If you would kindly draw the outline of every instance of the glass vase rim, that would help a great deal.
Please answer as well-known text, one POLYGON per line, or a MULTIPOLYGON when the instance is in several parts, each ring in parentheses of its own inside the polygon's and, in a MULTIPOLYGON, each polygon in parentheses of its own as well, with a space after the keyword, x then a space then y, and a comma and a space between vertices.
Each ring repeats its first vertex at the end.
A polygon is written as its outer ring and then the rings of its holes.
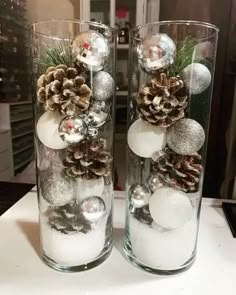
POLYGON ((143 28, 148 28, 152 26, 171 25, 171 24, 184 25, 193 25, 206 28, 215 30, 215 34, 219 32, 219 28, 215 25, 207 22, 198 21, 190 20, 167 20, 165 21, 159 21, 151 22, 141 25, 136 26, 130 29, 132 30, 129 30, 133 33, 143 28))
MULTIPOLYGON (((106 25, 102 23, 91 21, 82 20, 74 19, 46 19, 48 20, 43 20, 31 23, 27 25, 27 29, 31 29, 36 25, 38 25, 50 23, 57 23, 55 22, 62 23, 72 23, 82 25, 93 25, 99 28, 108 29, 112 32, 112 33, 117 34, 117 29, 113 28, 112 26, 106 25)), ((33 31, 34 34, 45 35, 43 36, 52 37, 49 35, 44 33, 36 32, 38 31, 33 31)))

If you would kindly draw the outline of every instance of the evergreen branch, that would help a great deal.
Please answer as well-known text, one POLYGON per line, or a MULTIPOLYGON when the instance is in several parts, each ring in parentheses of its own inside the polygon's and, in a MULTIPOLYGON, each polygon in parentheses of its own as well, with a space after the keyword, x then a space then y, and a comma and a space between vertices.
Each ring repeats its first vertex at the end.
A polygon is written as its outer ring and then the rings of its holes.
POLYGON ((197 40, 194 38, 190 36, 187 36, 186 38, 177 45, 176 52, 176 56, 174 65, 171 68, 169 72, 170 75, 175 76, 181 73, 185 67, 193 62, 193 55, 194 49, 197 43, 197 40))
POLYGON ((70 45, 70 41, 65 41, 65 40, 57 44, 52 47, 48 45, 46 46, 44 51, 37 57, 34 60, 35 65, 37 68, 37 73, 38 71, 40 75, 41 74, 45 73, 48 67, 52 66, 56 66, 62 64, 69 66, 73 66, 73 57, 70 45))

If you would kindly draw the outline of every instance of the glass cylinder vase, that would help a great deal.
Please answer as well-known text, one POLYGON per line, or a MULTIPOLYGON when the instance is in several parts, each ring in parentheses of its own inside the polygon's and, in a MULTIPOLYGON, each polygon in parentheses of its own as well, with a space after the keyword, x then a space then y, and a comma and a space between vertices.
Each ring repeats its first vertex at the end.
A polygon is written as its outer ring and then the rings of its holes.
POLYGON ((214 75, 218 30, 215 26, 205 23, 186 21, 167 21, 148 24, 132 29, 130 38, 129 75, 128 129, 127 136, 127 173, 126 194, 127 200, 124 248, 128 259, 141 268, 156 274, 173 274, 189 268, 195 260, 203 182, 210 111, 214 75))
POLYGON ((59 21, 55 20, 36 23, 31 26, 31 46, 35 124, 35 136, 37 183, 39 210, 41 250, 44 262, 55 269, 68 272, 89 269, 99 264, 109 256, 112 248, 112 208, 113 186, 113 139, 115 84, 114 76, 115 72, 116 34, 112 28, 97 23, 74 21, 59 21))

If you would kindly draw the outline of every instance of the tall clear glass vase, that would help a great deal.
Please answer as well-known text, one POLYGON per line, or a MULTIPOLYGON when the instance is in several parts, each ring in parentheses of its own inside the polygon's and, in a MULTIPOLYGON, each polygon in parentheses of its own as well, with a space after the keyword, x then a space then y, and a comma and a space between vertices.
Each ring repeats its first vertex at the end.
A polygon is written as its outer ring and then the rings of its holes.
POLYGON ((127 141, 127 173, 126 194, 127 200, 124 248, 127 256, 134 264, 150 272, 160 274, 173 274, 189 268, 195 261, 205 162, 212 91, 213 86, 218 30, 215 26, 205 23, 186 21, 167 21, 148 24, 133 29, 130 36, 128 124, 127 141))
POLYGON ((31 45, 33 88, 33 96, 35 104, 35 143, 37 163, 37 180, 42 258, 49 266, 62 271, 79 271, 91 268, 99 264, 109 256, 112 248, 112 209, 113 187, 113 133, 114 117, 116 33, 112 28, 97 23, 74 21, 60 21, 55 20, 36 23, 31 26, 31 45))

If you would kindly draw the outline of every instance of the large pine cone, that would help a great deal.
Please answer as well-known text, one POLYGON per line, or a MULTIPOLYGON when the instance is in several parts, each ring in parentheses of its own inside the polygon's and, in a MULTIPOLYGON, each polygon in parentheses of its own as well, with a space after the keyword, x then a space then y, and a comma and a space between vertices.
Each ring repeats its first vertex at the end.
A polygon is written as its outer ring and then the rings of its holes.
POLYGON ((85 79, 81 76, 79 74, 76 68, 70 67, 65 66, 67 65, 59 65, 55 67, 53 66, 47 69, 46 73, 40 76, 37 82, 38 91, 37 96, 38 101, 44 105, 45 110, 54 111, 58 110, 61 114, 72 115, 79 114, 84 111, 88 109, 90 102, 91 93, 91 89, 85 84, 85 79))
POLYGON ((200 154, 196 153, 192 155, 181 155, 177 154, 169 148, 165 148, 164 150, 157 153, 153 155, 154 164, 153 162, 153 170, 158 174, 160 181, 167 185, 174 187, 185 192, 193 192, 198 190, 198 186, 202 169, 201 162, 202 158, 200 154))
POLYGON ((81 177, 87 179, 95 179, 100 177, 109 175, 112 158, 111 154, 105 149, 106 145, 106 141, 103 137, 98 139, 87 139, 75 146, 69 146, 66 151, 66 157, 64 163, 66 172, 68 176, 73 177, 81 177))
POLYGON ((168 78, 166 74, 162 72, 157 75, 156 77, 152 78, 151 82, 146 85, 136 98, 137 104, 137 109, 143 119, 152 124, 157 125, 163 127, 168 127, 176 121, 184 117, 184 111, 188 104, 188 98, 185 86, 183 81, 178 77, 172 77, 168 78))

